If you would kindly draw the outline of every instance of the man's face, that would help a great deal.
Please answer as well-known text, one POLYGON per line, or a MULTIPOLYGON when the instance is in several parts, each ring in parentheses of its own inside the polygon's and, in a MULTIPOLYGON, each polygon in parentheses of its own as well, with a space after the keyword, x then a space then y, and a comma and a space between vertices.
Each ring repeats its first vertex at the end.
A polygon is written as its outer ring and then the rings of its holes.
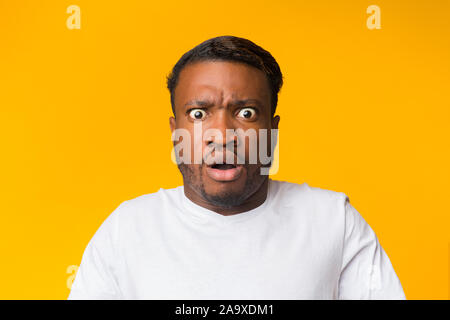
POLYGON ((256 162, 249 162, 250 138, 241 139, 228 135, 226 130, 233 129, 256 131, 256 142, 259 147, 259 129, 267 129, 266 149, 270 154, 270 129, 278 129, 279 116, 271 117, 271 98, 268 82, 264 73, 260 70, 242 63, 215 61, 204 61, 187 65, 180 73, 175 93, 174 105, 176 118, 170 117, 170 124, 172 132, 176 129, 186 129, 191 135, 191 162, 178 165, 183 177, 185 188, 189 188, 204 200, 213 205, 223 207, 230 207, 239 206, 259 189, 268 177, 259 173, 262 165, 259 156, 256 162), (201 150, 202 164, 194 163, 194 150, 201 150), (194 139, 194 127, 201 124, 200 139, 194 139), (245 154, 245 164, 238 164, 237 154, 245 154), (244 153, 238 153, 238 145, 245 141, 244 153), (225 165, 217 165, 217 158, 221 158, 225 165), (209 130, 213 129, 221 133, 221 137, 209 130))

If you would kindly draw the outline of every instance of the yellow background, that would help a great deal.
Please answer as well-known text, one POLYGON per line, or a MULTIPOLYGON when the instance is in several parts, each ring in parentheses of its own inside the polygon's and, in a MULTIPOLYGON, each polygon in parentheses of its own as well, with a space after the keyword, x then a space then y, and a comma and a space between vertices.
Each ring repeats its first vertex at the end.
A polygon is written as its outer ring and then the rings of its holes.
POLYGON ((408 0, 336 1, 155 1, 32 1, 0 0, 0 140, 1 148, 0 299, 64 299, 69 295, 67 266, 79 264, 86 245, 104 219, 124 200, 182 184, 181 176, 170 158, 171 145, 168 119, 171 111, 165 78, 173 65, 184 52, 208 38, 220 35, 234 35, 248 38, 270 51, 279 62, 285 77, 285 84, 279 96, 280 134, 280 170, 272 178, 344 192, 377 234, 393 265, 409 299, 449 299, 450 219, 449 215, 450 149, 450 6, 449 1, 408 0), (66 8, 73 3, 81 8, 81 30, 68 30, 66 8), (374 3, 381 8, 381 30, 368 30, 366 8, 374 3))

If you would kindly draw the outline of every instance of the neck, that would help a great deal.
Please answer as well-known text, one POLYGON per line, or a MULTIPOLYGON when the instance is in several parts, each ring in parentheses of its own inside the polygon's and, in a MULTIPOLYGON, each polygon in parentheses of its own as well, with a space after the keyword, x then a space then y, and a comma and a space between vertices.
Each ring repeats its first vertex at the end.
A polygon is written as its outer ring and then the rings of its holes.
POLYGON ((188 185, 184 184, 184 193, 186 197, 196 204, 219 214, 227 216, 237 214, 251 210, 263 204, 267 197, 269 180, 267 177, 258 189, 240 205, 232 207, 223 207, 212 204, 197 192, 188 185))

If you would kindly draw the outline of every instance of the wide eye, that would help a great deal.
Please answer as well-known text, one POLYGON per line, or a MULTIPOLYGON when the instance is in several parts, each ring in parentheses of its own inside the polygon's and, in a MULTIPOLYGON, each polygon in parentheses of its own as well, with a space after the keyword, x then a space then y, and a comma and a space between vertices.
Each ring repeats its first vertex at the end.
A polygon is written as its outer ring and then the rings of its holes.
POLYGON ((240 110, 238 116, 243 118, 246 119, 252 119, 256 116, 256 112, 254 108, 244 108, 240 110))
POLYGON ((197 120, 201 120, 206 116, 206 112, 204 110, 200 109, 192 109, 189 113, 189 115, 192 119, 197 120))

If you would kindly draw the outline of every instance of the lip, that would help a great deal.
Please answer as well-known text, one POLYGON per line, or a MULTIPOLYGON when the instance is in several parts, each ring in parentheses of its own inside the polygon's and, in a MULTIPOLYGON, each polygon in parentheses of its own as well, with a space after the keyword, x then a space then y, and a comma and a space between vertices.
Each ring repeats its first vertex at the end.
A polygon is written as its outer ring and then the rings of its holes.
POLYGON ((206 168, 206 172, 209 177, 215 181, 224 182, 237 180, 241 175, 244 167, 239 165, 234 168, 232 168, 224 170, 212 168, 211 166, 207 166, 206 168))

